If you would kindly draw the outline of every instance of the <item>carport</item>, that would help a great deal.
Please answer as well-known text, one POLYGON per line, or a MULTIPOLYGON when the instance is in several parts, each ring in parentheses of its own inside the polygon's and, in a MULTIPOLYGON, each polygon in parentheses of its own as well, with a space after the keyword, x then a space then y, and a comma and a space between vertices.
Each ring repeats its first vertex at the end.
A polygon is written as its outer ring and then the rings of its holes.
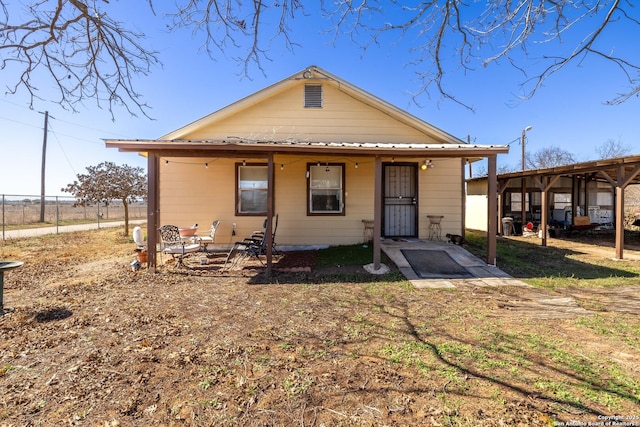
MULTIPOLYGON (((506 190, 516 187, 521 188, 522 224, 527 220, 525 209, 529 199, 525 197, 539 192, 541 205, 540 212, 540 224, 549 224, 549 215, 551 211, 550 194, 561 178, 565 177, 571 180, 571 215, 575 218, 578 211, 589 212, 589 183, 593 182, 610 184, 613 194, 613 226, 615 230, 615 258, 623 259, 624 237, 624 191, 629 185, 640 184, 640 155, 623 157, 579 163, 543 169, 528 170, 497 175, 498 195, 498 218, 504 218, 504 198, 506 190), (584 201, 580 207, 580 198, 584 201)), ((546 247, 548 230, 546 226, 541 226, 541 245, 546 247)), ((502 233, 502 221, 498 221, 499 232, 502 233)))

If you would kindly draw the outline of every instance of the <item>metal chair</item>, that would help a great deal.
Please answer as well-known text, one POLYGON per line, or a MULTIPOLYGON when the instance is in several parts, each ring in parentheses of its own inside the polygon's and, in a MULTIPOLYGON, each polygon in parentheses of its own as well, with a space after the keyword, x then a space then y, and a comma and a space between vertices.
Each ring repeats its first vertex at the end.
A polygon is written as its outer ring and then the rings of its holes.
POLYGON ((209 235, 207 236, 198 237, 198 240, 204 252, 208 252, 208 245, 212 245, 215 241, 215 235, 220 222, 219 220, 214 220, 211 226, 209 235))
MULTIPOLYGON (((266 254, 267 244, 267 220, 265 219, 263 226, 263 230, 254 232, 251 236, 246 238, 241 241, 235 242, 227 256, 223 269, 232 269, 237 267, 249 257, 256 257, 264 266, 264 264, 260 258, 260 255, 266 254)), ((278 225, 278 215, 276 215, 272 233, 271 234, 271 247, 273 251, 275 247, 275 237, 278 225)))
POLYGON ((173 258, 178 260, 178 266, 184 266, 183 258, 191 253, 200 251, 201 247, 200 243, 197 243, 189 239, 186 240, 180 236, 180 232, 178 227, 174 225, 165 225, 158 228, 161 240, 161 247, 162 253, 169 254, 173 258))

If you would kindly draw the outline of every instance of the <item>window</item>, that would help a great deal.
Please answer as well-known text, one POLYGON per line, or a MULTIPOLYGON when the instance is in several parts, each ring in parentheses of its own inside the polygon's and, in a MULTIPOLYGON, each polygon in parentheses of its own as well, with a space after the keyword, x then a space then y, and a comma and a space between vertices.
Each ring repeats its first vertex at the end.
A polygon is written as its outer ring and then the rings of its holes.
POLYGON ((305 96, 304 100, 304 104, 305 108, 322 108, 322 85, 313 84, 308 84, 304 86, 305 90, 304 95, 305 96))
POLYGON ((308 215, 344 215, 344 164, 326 164, 324 165, 308 164, 308 215))
MULTIPOLYGON (((522 208, 522 204, 521 203, 522 197, 521 193, 511 192, 510 195, 510 212, 521 212, 522 208)), ((525 210, 529 211, 529 193, 525 193, 525 210)))
POLYGON ((266 215, 267 209, 268 169, 266 165, 254 165, 236 164, 236 186, 237 190, 236 197, 236 215, 266 215))
POLYGON ((553 193, 553 205, 554 209, 564 209, 571 208, 572 204, 572 197, 571 193, 553 193))

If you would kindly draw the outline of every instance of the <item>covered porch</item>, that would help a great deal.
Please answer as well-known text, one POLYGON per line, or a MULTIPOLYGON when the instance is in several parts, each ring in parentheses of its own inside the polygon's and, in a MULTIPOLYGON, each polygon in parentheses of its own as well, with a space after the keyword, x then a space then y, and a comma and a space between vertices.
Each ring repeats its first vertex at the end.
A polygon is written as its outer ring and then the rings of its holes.
MULTIPOLYGON (((267 200, 267 229, 271 229, 273 219, 278 212, 278 201, 273 201, 277 185, 274 172, 278 165, 278 156, 289 155, 343 159, 354 158, 366 158, 371 164, 371 174, 369 179, 373 181, 373 192, 369 199, 372 204, 373 236, 372 244, 374 249, 373 263, 376 269, 380 268, 383 192, 383 163, 408 161, 447 160, 456 162, 460 184, 459 195, 461 205, 464 206, 464 167, 470 159, 488 158, 490 176, 496 177, 496 155, 508 152, 508 147, 464 144, 382 144, 350 143, 325 143, 258 142, 194 140, 107 140, 107 147, 113 147, 126 152, 145 153, 148 159, 148 206, 147 225, 148 247, 155 248, 159 240, 156 231, 160 225, 160 189, 163 184, 160 178, 161 163, 172 158, 186 158, 202 159, 211 157, 241 160, 248 158, 264 160, 268 171, 267 200)), ((488 234, 486 263, 491 265, 495 264, 496 253, 495 238, 498 226, 496 207, 489 204, 487 217, 492 219, 487 226, 494 232, 488 234)), ((268 235, 266 249, 266 267, 269 275, 273 267, 273 252, 272 243, 268 235)), ((149 251, 149 269, 155 271, 157 264, 155 251, 149 251)), ((497 187, 493 185, 493 194, 497 197, 497 187)), ((359 233, 362 229, 362 223, 358 223, 359 233)), ((464 234, 464 223, 459 231, 464 234)))

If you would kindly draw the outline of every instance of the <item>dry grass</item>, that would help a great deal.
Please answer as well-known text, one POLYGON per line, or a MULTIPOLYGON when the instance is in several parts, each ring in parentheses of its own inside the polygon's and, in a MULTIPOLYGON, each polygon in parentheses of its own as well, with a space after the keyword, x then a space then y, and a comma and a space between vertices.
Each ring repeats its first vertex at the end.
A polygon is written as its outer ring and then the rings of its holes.
POLYGON ((626 291, 627 299, 639 300, 639 286, 609 287, 592 292, 567 287, 535 291, 551 298, 571 298, 585 310, 581 315, 547 319, 538 312, 509 311, 507 302, 528 301, 532 289, 459 287, 453 290, 416 290, 395 275, 388 280, 364 281, 351 270, 340 282, 320 280, 318 271, 308 274, 280 274, 270 283, 259 283, 260 268, 217 274, 165 266, 158 275, 130 271, 133 244, 113 230, 96 231, 5 242, 0 247, 0 258, 26 260, 25 266, 6 275, 5 303, 17 311, 0 319, 0 425, 84 425, 88 426, 127 425, 369 426, 442 425, 448 426, 551 425, 559 421, 596 422, 603 416, 636 416, 640 397, 640 320, 633 304, 623 312, 607 303, 611 293, 626 291))

